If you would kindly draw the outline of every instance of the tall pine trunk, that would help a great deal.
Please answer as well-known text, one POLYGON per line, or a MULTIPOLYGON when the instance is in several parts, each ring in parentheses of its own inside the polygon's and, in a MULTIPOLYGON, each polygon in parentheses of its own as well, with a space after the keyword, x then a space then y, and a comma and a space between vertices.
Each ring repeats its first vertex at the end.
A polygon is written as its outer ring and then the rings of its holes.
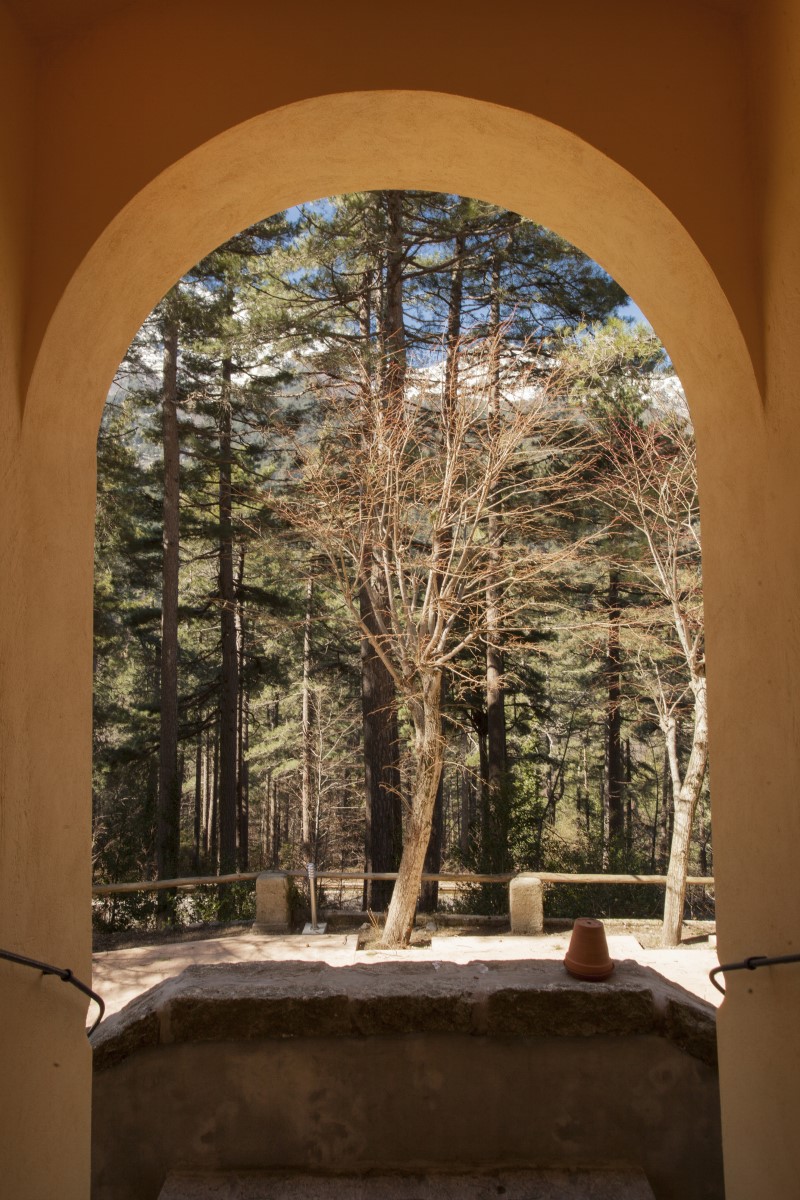
MULTIPOLYGON (((665 741, 661 776, 662 780, 662 805, 658 820, 657 849, 657 858, 659 869, 664 870, 668 863, 672 832, 673 789, 669 750, 666 737, 665 741)), ((677 739, 677 729, 674 735, 677 739)))
MULTIPOLYGON (((162 413, 164 490, 163 499, 161 659, 160 664, 160 741, 157 807, 156 860, 158 879, 173 878, 177 875, 180 838, 180 787, 178 765, 178 617, 180 464, 177 395, 178 323, 168 303, 164 324, 162 413)), ((159 891, 158 896, 158 923, 175 920, 175 892, 159 891)))
MULTIPOLYGON (((446 346, 445 373, 444 378, 445 418, 456 403, 458 384, 458 350, 462 327, 463 284, 467 239, 466 230, 460 229, 454 239, 453 264, 451 271, 446 346)), ((424 864, 424 873, 437 874, 441 872, 444 835, 444 771, 440 775, 436 796, 429 843, 424 864)), ((427 881, 422 884, 419 906, 421 912, 435 913, 438 904, 439 886, 438 881, 427 881)), ((444 707, 448 679, 443 676, 441 702, 444 707)), ((443 557, 451 544, 448 538, 443 538, 443 557)), ((442 738, 447 735, 442 717, 442 738)))
POLYGON ((194 825, 193 830, 194 847, 193 852, 193 868, 196 873, 200 874, 202 820, 203 816, 203 779, 202 774, 203 758, 202 753, 203 745, 202 730, 198 729, 196 742, 195 765, 194 825))
MULTIPOLYGON (((365 839, 366 871, 392 872, 397 871, 402 851, 402 803, 400 791, 399 742, 395 689, 391 676, 371 645, 368 637, 361 639, 363 741, 366 806, 365 839)), ((385 910, 391 898, 393 885, 388 881, 368 881, 365 887, 364 904, 378 911, 385 910)), ((368 629, 377 631, 377 619, 363 588, 360 597, 361 617, 368 629)))
MULTIPOLYGON (((501 805, 507 767, 506 723, 505 713, 504 660, 499 617, 501 602, 499 578, 501 572, 502 546, 501 516, 497 497, 492 496, 487 523, 487 537, 490 549, 490 565, 485 596, 486 648, 486 762, 484 810, 485 814, 484 847, 493 847, 491 858, 496 859, 499 848, 497 844, 499 830, 494 828, 496 814, 501 805)), ((490 318, 494 341, 491 367, 492 375, 488 417, 491 431, 499 420, 500 382, 499 342, 501 314, 500 297, 501 262, 499 250, 493 257, 491 279, 490 318)), ((497 862, 486 862, 483 868, 491 870, 497 862)))
MULTIPOLYGON (((365 866, 367 871, 392 872, 398 869, 402 844, 402 803, 400 793, 399 740, 394 682, 365 637, 361 645, 362 697, 365 785, 365 866)), ((402 396, 405 381, 406 357, 403 299, 404 244, 402 192, 388 191, 379 195, 378 200, 384 206, 387 229, 382 288, 379 341, 383 356, 380 365, 381 390, 384 404, 393 406, 402 396)), ((364 905, 379 910, 387 908, 392 892, 392 882, 366 881, 364 889, 364 905)), ((369 629, 377 630, 377 621, 366 589, 362 587, 360 597, 361 617, 369 629)))
POLYGON ((203 740, 203 805, 202 828, 202 854, 204 862, 208 857, 210 841, 210 825, 211 807, 210 732, 206 730, 203 740))
POLYGON ((466 859, 470 845, 470 828, 473 817, 473 794, 474 788, 472 774, 467 765, 467 757, 469 740, 466 728, 461 731, 459 746, 459 769, 458 773, 459 785, 459 849, 462 860, 466 859))
MULTIPOLYGON (((222 390, 218 421, 219 594, 221 647, 219 773, 219 874, 235 873, 237 864, 237 731, 238 663, 236 627, 236 602, 233 561, 231 416, 230 398, 231 360, 227 357, 222 364, 222 390)), ((220 917, 230 919, 232 915, 232 898, 228 888, 220 888, 220 917)))
MULTIPOLYGON (((434 805, 429 842, 423 866, 424 873, 437 874, 441 872, 444 841, 444 771, 441 769, 434 805)), ((438 881, 423 881, 420 892, 419 911, 427 913, 434 913, 438 905, 439 887, 438 881)), ((444 727, 441 733, 444 739, 444 727)))
POLYGON ((211 871, 218 874, 219 859, 219 718, 217 713, 215 717, 213 740, 213 759, 211 783, 210 828, 211 871))
POLYGON ((621 692, 622 655, 620 641, 619 571, 613 568, 609 574, 607 598, 607 651, 605 669, 606 699, 606 800, 608 811, 608 835, 611 852, 622 850, 625 835, 624 784, 624 763, 622 737, 621 692))
POLYGON ((248 739, 248 713, 246 675, 246 628, 243 592, 245 561, 245 549, 243 545, 240 550, 235 599, 235 611, 237 654, 237 776, 236 780, 238 869, 245 873, 249 868, 249 831, 247 747, 248 739))
POLYGON ((311 640, 313 609, 313 578, 309 571, 306 584, 303 649, 302 703, 302 769, 301 792, 301 838, 310 855, 314 857, 316 849, 312 842, 312 779, 313 757, 310 692, 311 668, 311 640))

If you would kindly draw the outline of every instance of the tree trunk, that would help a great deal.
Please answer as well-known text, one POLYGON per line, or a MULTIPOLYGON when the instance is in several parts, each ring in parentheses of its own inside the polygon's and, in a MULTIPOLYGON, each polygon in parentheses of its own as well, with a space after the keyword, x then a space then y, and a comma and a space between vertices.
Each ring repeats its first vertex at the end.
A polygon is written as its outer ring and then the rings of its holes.
POLYGON ((266 870, 269 862, 269 828, 271 780, 269 772, 267 772, 264 790, 261 797, 259 831, 259 857, 261 870, 266 870))
MULTIPOLYGON (((367 871, 393 872, 398 869, 402 848, 402 801, 400 791, 399 740, 394 683, 366 637, 361 640, 362 695, 365 786, 365 859, 367 871)), ((381 912, 386 909, 391 898, 393 884, 389 881, 365 881, 364 906, 381 912)), ((366 592, 362 589, 360 600, 362 618, 369 629, 377 630, 375 615, 366 592)))
MULTIPOLYGON (((501 600, 499 585, 496 581, 501 571, 502 545, 501 515, 497 498, 493 496, 487 523, 487 536, 490 548, 491 571, 486 588, 486 741, 487 763, 486 783, 490 808, 496 804, 504 784, 507 766, 504 672, 502 637, 499 629, 501 600)), ((493 336, 499 338, 501 317, 500 300, 500 256, 498 251, 493 258, 491 282, 490 317, 493 336)), ((489 407, 489 423, 493 426, 498 419, 500 377, 499 346, 495 345, 492 367, 493 376, 489 407)))
MULTIPOLYGON (((446 353, 444 383, 444 412, 448 417, 457 401, 458 385, 458 353, 462 322, 464 266, 467 232, 459 229, 454 240, 453 263, 451 271, 446 342, 446 353)), ((431 834, 424 865, 424 872, 436 875, 441 870, 444 826, 444 775, 440 772, 432 823, 431 834)), ((438 904, 439 884, 434 880, 422 884, 419 905, 420 912, 435 913, 438 904)), ((442 558, 446 557, 452 543, 447 530, 442 537, 442 558)), ((446 675, 443 679, 441 703, 445 705, 446 675)), ((444 717, 441 735, 445 738, 444 717)))
POLYGON ((311 649, 311 637, 313 602, 313 581, 310 572, 306 582, 306 598, 304 624, 302 691, 302 770, 301 793, 301 839, 313 855, 315 849, 312 845, 311 822, 312 800, 312 776, 313 754, 310 701, 311 649))
POLYGON ((588 735, 585 734, 582 749, 582 763, 583 791, 585 806, 585 826, 587 837, 591 832, 591 823, 592 811, 590 782, 588 760, 588 735))
MULTIPOLYGON (((237 731, 238 663, 236 625, 236 601, 233 562, 231 411, 230 398, 231 360, 227 357, 222 364, 222 391, 218 422, 219 473, 218 478, 219 546, 219 587, 221 646, 219 778, 220 874, 235 873, 237 864, 237 731)), ((232 902, 229 889, 224 887, 220 890, 220 917, 228 920, 232 915, 232 902)))
MULTIPOLYGON (((394 682, 365 637, 361 644, 362 694, 365 786, 365 867, 366 871, 389 872, 397 870, 402 846, 402 802, 400 792, 399 742, 394 682)), ((381 195, 387 222, 387 240, 385 248, 379 334, 379 341, 383 356, 380 372, 383 403, 388 406, 397 403, 402 396, 405 381, 406 357, 403 296, 404 265, 403 193, 388 190, 381 195)), ((363 902, 365 907, 383 911, 388 905, 392 891, 392 882, 365 881, 363 902)), ((361 617, 370 630, 377 631, 377 622, 366 590, 362 588, 360 596, 361 617)))
POLYGON ((484 709, 472 708, 469 713, 477 737, 479 763, 478 778, 479 823, 480 839, 480 854, 478 863, 479 869, 488 869, 488 848, 491 838, 491 809, 488 776, 487 730, 486 714, 484 709))
POLYGON ((248 758, 249 738, 249 697, 246 692, 242 708, 243 730, 240 740, 241 750, 239 766, 239 788, 241 799, 240 845, 240 871, 249 871, 250 808, 249 803, 249 762, 248 758))
POLYGON ((249 816, 247 802, 247 766, 246 759, 248 732, 247 723, 246 642, 245 610, 242 597, 245 565, 245 549, 243 545, 240 550, 238 573, 235 592, 235 619, 237 654, 237 772, 236 781, 238 869, 245 873, 249 868, 249 816))
POLYGON ((468 742, 469 744, 467 729, 462 729, 460 740, 459 761, 459 789, 460 807, 459 830, 459 847, 462 859, 468 854, 470 841, 470 827, 472 816, 472 778, 467 766, 468 742))
POLYGON ((383 343, 385 358, 383 376, 384 394, 388 403, 402 394, 404 388, 406 371, 406 340, 404 318, 403 289, 405 267, 403 213, 403 193, 399 191, 386 191, 385 196, 387 219, 387 241, 385 263, 385 281, 383 321, 383 343))
POLYGON ((633 847, 633 800, 631 744, 629 737, 625 741, 625 772, 624 795, 625 817, 625 843, 627 855, 631 854, 633 847))
POLYGON ((270 772, 268 797, 269 805, 269 813, 270 865, 272 870, 278 869, 279 861, 279 816, 278 807, 277 784, 270 772))
MULTIPOLYGON (((156 852, 157 879, 176 878, 180 839, 180 795, 178 773, 178 620, 180 459, 177 402, 178 327, 176 318, 168 307, 164 322, 162 414, 164 491, 163 498, 161 657, 160 668, 160 738, 156 852)), ((159 924, 175 920, 175 892, 159 891, 157 906, 159 924)))
POLYGON ((210 819, 211 864, 212 872, 218 872, 219 854, 219 723, 217 718, 214 727, 213 764, 212 775, 210 819))
MULTIPOLYGON (((425 873, 437 874, 441 871, 444 827, 444 770, 440 772, 434 807, 429 842, 423 869, 425 873)), ((419 911, 427 913, 435 913, 438 904, 439 886, 437 881, 422 882, 419 903, 419 911)))
POLYGON ((674 793, 670 768, 670 755, 665 734, 665 742, 662 769, 662 804, 658 824, 658 865, 661 870, 665 869, 668 860, 671 837, 671 817, 673 798, 674 793))
POLYGON ((607 871, 610 864, 610 815, 606 784, 605 759, 605 753, 598 772, 599 776, 600 808, 602 815, 602 843, 601 847, 602 863, 602 870, 607 871))
POLYGON ((430 840, 435 803, 442 766, 444 746, 441 731, 441 674, 437 673, 423 683, 423 696, 411 706, 415 735, 416 770, 410 817, 401 860, 387 916, 383 939, 384 944, 389 947, 408 946, 413 928, 425 857, 430 840))
POLYGON ((195 768, 194 826, 193 831, 194 836, 193 867, 196 873, 200 873, 202 818, 203 816, 203 783, 202 772, 203 758, 202 754, 203 744, 202 730, 198 730, 196 745, 195 768))
POLYGON ((693 820, 705 776, 708 754, 708 736, 706 682, 703 676, 693 682, 694 702, 694 722, 692 746, 685 775, 681 784, 678 762, 676 728, 674 720, 670 723, 667 738, 673 786, 677 781, 680 785, 674 788, 674 816, 673 831, 668 869, 661 945, 666 947, 679 945, 681 935, 693 820))
POLYGON ((607 634, 607 655, 605 668, 606 688, 606 796, 608 812, 608 834, 610 850, 618 852, 622 847, 625 829, 624 806, 624 765, 621 732, 621 665, 619 587, 619 570, 610 570, 607 598, 608 625, 607 634))
POLYGON ((209 851, 210 832, 211 794, 210 749, 210 734, 208 730, 202 736, 203 746, 203 773, 202 782, 203 794, 201 846, 202 862, 206 865, 209 851))

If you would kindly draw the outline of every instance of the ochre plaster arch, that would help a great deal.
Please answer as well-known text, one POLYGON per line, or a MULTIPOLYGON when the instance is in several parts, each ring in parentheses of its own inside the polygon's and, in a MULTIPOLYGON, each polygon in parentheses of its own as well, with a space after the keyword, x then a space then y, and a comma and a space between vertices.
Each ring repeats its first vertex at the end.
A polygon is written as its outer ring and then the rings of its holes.
MULTIPOLYGON (((27 635, 11 643, 10 671, 21 674, 42 737, 10 739, 33 805, 15 814, 21 846, 58 845, 58 871, 37 875, 36 905, 26 904, 23 884, 12 890, 8 918, 24 945, 40 945, 41 912, 52 914, 46 932, 56 948, 70 946, 70 963, 80 976, 88 970, 88 813, 91 710, 91 605, 95 438, 109 382, 135 331, 160 296, 201 256, 252 221, 301 201, 339 192, 390 187, 455 191, 506 206, 554 229, 600 262, 638 302, 669 349, 686 389, 697 434, 700 460, 715 816, 714 835, 721 958, 788 952, 792 934, 785 914, 797 911, 795 872, 774 872, 776 841, 747 837, 755 794, 763 817, 780 830, 780 851, 800 841, 800 813, 785 800, 800 788, 800 706, 793 667, 798 658, 796 559, 786 553, 787 535, 800 543, 793 515, 800 433, 791 419, 772 416, 763 406, 745 339, 717 277, 683 224, 635 175, 570 130, 518 110, 437 92, 380 91, 329 94, 265 112, 199 145, 150 181, 120 210, 86 254, 61 295, 33 359, 14 470, 25 485, 25 505, 14 537, 25 550, 14 588, 26 605, 17 622, 27 635), (760 718, 757 753, 751 752, 741 694, 760 718), (52 832, 53 784, 64 781, 57 801, 66 834, 52 832), (764 595, 770 598, 770 623, 761 622, 764 595), (34 638, 36 655, 24 656, 34 638)), ((747 1172, 757 1170, 757 1155, 748 1157, 740 1131, 752 1129, 753 1109, 737 1099, 782 1030, 794 1031, 796 1006, 785 976, 755 1009, 737 998, 721 1012, 722 1078, 729 1133, 725 1151, 743 1182, 736 1196, 750 1196, 747 1172)), ((67 1038, 71 1068, 88 1094, 89 1062, 76 1007, 67 1038)), ((775 1105, 765 1105, 759 1146, 789 1144, 791 1104, 777 1122, 775 1105)), ((14 1068, 21 1079, 29 1067, 21 1052, 14 1068)), ((789 1094, 789 1063, 777 1081, 789 1094)))
MULTIPOLYGON (((258 115, 201 145, 155 177, 114 218, 83 259, 57 304, 35 361, 22 419, 22 445, 37 463, 28 515, 34 531, 52 539, 52 497, 58 488, 72 546, 55 584, 85 595, 85 617, 73 625, 87 673, 90 665, 91 550, 95 438, 108 386, 133 335, 152 307, 185 270, 231 235, 260 218, 305 200, 343 192, 391 187, 452 191, 490 201, 532 217, 578 245, 605 267, 640 304, 670 352, 686 389, 698 440, 703 513, 712 751, 716 786, 731 770, 731 784, 741 788, 733 751, 715 728, 715 704, 730 697, 734 643, 747 616, 731 611, 729 597, 737 586, 733 564, 762 554, 757 522, 735 518, 735 505, 747 503, 739 482, 759 470, 766 476, 767 419, 744 338, 720 284, 692 238, 659 198, 622 166, 568 130, 526 113, 482 101, 434 92, 386 91, 333 94, 295 103, 258 115)), ((52 560, 45 555, 30 588, 45 608, 53 602, 52 560)), ((87 775, 85 750, 72 749, 77 779, 87 775)), ((88 673, 78 688, 79 703, 85 706, 90 696, 88 673)), ((725 827, 717 822, 714 845, 725 846, 725 827)), ((718 897, 726 896, 724 873, 719 873, 718 897)), ((731 929, 743 936, 741 919, 731 929)))
POLYGON ((54 421, 68 408, 71 427, 86 420, 96 427, 109 382, 140 321, 182 273, 222 241, 259 218, 305 200, 343 192, 390 187, 452 191, 490 201, 535 219, 579 246, 612 274, 646 312, 671 354, 686 387, 700 438, 705 425, 720 418, 731 394, 725 378, 728 372, 747 393, 746 404, 758 407, 757 386, 744 338, 718 281, 691 237, 663 203, 628 171, 570 131, 526 113, 477 100, 433 92, 387 91, 330 95, 303 101, 257 116, 208 141, 164 171, 128 203, 96 241, 64 291, 46 331, 30 377, 25 422, 54 421), (48 381, 56 376, 64 386, 74 376, 80 379, 83 404, 77 413, 62 394, 56 400, 48 381))

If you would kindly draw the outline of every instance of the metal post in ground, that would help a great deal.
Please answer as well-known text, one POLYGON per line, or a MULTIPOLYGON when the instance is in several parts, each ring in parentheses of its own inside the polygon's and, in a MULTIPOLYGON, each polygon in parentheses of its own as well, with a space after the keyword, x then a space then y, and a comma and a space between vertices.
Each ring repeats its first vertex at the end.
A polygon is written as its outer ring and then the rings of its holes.
POLYGON ((308 877, 311 908, 311 922, 306 924, 303 931, 304 935, 314 934, 325 934, 327 926, 326 923, 318 924, 317 917, 317 901, 316 886, 317 876, 316 865, 311 861, 307 861, 306 868, 308 877))

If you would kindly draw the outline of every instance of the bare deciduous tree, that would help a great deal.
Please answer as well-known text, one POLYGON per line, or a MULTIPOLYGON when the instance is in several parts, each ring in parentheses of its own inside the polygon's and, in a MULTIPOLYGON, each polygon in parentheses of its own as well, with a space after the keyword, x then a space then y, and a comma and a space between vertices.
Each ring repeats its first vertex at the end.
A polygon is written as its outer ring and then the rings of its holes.
POLYGON ((301 473, 292 495, 276 503, 291 525, 327 559, 352 619, 387 669, 413 726, 415 770, 401 862, 385 925, 384 943, 398 947, 409 943, 443 758, 441 707, 444 676, 452 693, 481 681, 480 657, 469 653, 499 631, 513 636, 516 613, 530 605, 532 588, 543 588, 551 567, 575 550, 557 534, 552 512, 564 492, 564 428, 554 401, 565 381, 540 363, 523 367, 525 356, 502 354, 494 339, 482 345, 459 346, 459 389, 446 389, 431 371, 409 375, 389 399, 375 388, 367 371, 319 396, 327 416, 316 444, 297 447, 301 473), (361 598, 366 590, 374 620, 364 621, 361 598), (486 595, 491 587, 493 611, 487 615, 486 595))
POLYGON ((610 465, 601 492, 602 499, 621 521, 635 528, 644 540, 647 553, 629 565, 654 602, 625 612, 639 672, 651 696, 665 741, 674 798, 674 823, 668 870, 661 945, 677 945, 680 939, 693 820, 707 769, 708 735, 697 470, 694 441, 687 415, 673 413, 641 423, 633 420, 606 422, 600 434, 601 452, 610 465), (679 717, 689 709, 692 725, 691 749, 684 770, 680 766, 678 746, 679 717))

